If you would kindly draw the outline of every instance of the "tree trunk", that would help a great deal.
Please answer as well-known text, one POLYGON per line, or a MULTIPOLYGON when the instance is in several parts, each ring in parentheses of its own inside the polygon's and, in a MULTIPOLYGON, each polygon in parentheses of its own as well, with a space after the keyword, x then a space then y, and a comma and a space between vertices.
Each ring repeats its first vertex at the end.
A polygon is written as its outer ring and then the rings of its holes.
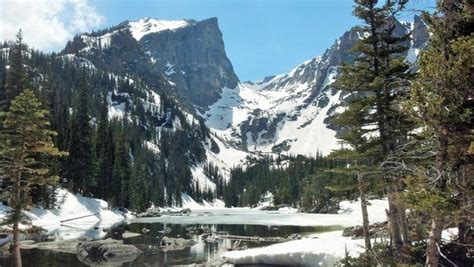
POLYGON ((18 222, 14 222, 13 227, 13 242, 12 249, 14 260, 15 267, 20 267, 22 266, 21 253, 19 243, 19 224, 18 222))
POLYGON ((403 243, 402 241, 400 228, 399 221, 399 215, 398 208, 396 204, 396 194, 393 190, 393 187, 389 187, 388 197, 389 209, 388 213, 388 217, 390 229, 392 240, 394 243, 396 251, 399 252, 401 247, 403 243))
MULTIPOLYGON (((438 190, 442 191, 446 189, 446 173, 445 175, 447 161, 448 151, 448 135, 449 133, 447 127, 441 127, 437 133, 437 142, 438 140, 435 167, 438 172, 439 177, 438 178, 435 185, 438 190)), ((427 250, 426 254, 427 256, 425 265, 432 267, 437 267, 439 262, 439 247, 441 240, 441 235, 443 228, 443 219, 438 215, 432 219, 432 223, 431 228, 429 241, 427 246, 427 250)))
POLYGON ((361 205, 363 224, 363 231, 364 235, 365 247, 366 251, 372 250, 371 249, 371 244, 369 228, 369 222, 367 206, 367 202, 365 190, 365 185, 363 179, 363 175, 360 173, 357 174, 358 180, 358 187, 361 201, 361 205))
MULTIPOLYGON (((14 259, 15 267, 21 267, 22 265, 21 257, 21 253, 19 245, 19 224, 21 220, 22 208, 21 201, 23 201, 21 190, 22 188, 21 180, 22 182, 22 172, 20 171, 17 176, 14 182, 15 184, 13 189, 14 193, 13 192, 14 198, 11 203, 13 210, 13 247, 12 245, 13 251, 13 255, 14 259)), ((20 164, 19 170, 23 169, 23 164, 20 164)), ((23 144, 23 151, 25 147, 23 144)))
POLYGON ((397 188, 397 202, 399 214, 399 221, 401 233, 403 240, 403 244, 406 245, 411 245, 411 241, 406 211, 406 207, 400 199, 400 192, 403 192, 405 186, 404 183, 403 179, 399 179, 399 184, 397 188))
POLYGON ((441 240, 441 236, 443 228, 443 220, 439 218, 434 218, 436 219, 432 219, 432 223, 431 227, 430 236, 427 248, 427 256, 425 265, 431 267, 437 267, 439 262, 439 245, 441 240))
POLYGON ((406 245, 411 245, 411 240, 409 231, 405 205, 401 204, 403 203, 398 202, 399 221, 401 232, 401 233, 403 240, 403 244, 406 245))
POLYGON ((458 242, 461 243, 465 243, 466 241, 466 234, 469 230, 469 227, 467 223, 466 222, 465 218, 460 218, 460 222, 458 222, 458 242))

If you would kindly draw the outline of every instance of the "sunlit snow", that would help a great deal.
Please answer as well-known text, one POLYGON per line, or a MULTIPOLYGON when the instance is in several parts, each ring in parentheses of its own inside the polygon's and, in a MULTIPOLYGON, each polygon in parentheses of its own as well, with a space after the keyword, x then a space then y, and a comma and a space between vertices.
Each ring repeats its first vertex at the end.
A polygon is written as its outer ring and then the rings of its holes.
POLYGON ((160 32, 166 30, 173 30, 184 27, 190 25, 190 22, 187 20, 160 20, 148 18, 144 18, 136 21, 129 22, 130 30, 134 38, 138 41, 144 36, 151 33, 155 33, 160 32))

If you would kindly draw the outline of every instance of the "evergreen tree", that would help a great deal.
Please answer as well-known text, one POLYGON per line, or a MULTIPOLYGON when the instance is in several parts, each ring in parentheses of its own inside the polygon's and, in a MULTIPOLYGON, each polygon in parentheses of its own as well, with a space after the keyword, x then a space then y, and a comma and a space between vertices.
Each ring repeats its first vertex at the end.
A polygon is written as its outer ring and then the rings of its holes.
POLYGON ((5 56, 2 54, 0 54, 0 112, 5 111, 6 111, 6 104, 7 100, 6 99, 6 63, 5 56))
POLYGON ((130 203, 129 202, 129 196, 128 192, 130 192, 129 183, 130 185, 130 167, 130 153, 129 148, 128 141, 123 130, 116 139, 115 152, 115 157, 114 161, 113 170, 112 192, 117 198, 117 205, 124 207, 128 207, 130 203))
MULTIPOLYGON (((472 32, 472 28, 474 21, 474 6, 472 2, 459 0, 438 1, 437 10, 434 14, 425 14, 425 20, 429 22, 432 34, 429 47, 421 56, 419 77, 415 80, 410 97, 406 104, 408 110, 424 132, 422 137, 435 154, 435 158, 422 165, 418 162, 415 166, 405 197, 412 209, 427 212, 431 219, 431 229, 427 249, 426 266, 438 266, 441 241, 441 235, 444 225, 449 217, 473 218, 472 198, 474 194, 473 167, 473 117, 474 81, 473 77, 474 55, 474 40, 472 32)), ((460 224, 461 235, 458 240, 465 242, 465 235, 473 225, 471 220, 471 226, 460 224)))
POLYGON ((130 206, 133 210, 142 211, 147 208, 147 194, 145 185, 146 169, 146 165, 144 161, 143 154, 141 154, 136 157, 131 170, 131 176, 129 184, 129 190, 130 206))
POLYGON ((51 174, 44 158, 60 156, 64 154, 55 148, 52 139, 56 133, 50 130, 50 124, 48 120, 48 114, 47 110, 42 109, 41 104, 34 94, 32 90, 25 90, 12 101, 10 107, 9 112, 2 114, 2 121, 3 126, 0 135, 0 174, 4 179, 7 185, 7 199, 9 204, 12 209, 6 222, 8 224, 13 224, 13 249, 16 266, 21 266, 21 257, 19 247, 19 223, 24 221, 22 211, 31 207, 31 200, 30 193, 34 185, 55 185, 58 181, 59 177, 51 174))
POLYGON ((114 140, 108 117, 108 106, 106 97, 104 95, 101 105, 98 120, 95 147, 97 162, 97 186, 96 195, 115 204, 118 202, 117 195, 113 194, 117 192, 116 188, 120 188, 121 186, 115 187, 115 181, 113 181, 114 163, 115 155, 114 140))
MULTIPOLYGON (((364 22, 364 26, 358 27, 359 35, 365 37, 358 41, 352 51, 357 55, 354 64, 344 64, 341 69, 341 74, 334 86, 359 97, 352 102, 361 102, 359 109, 374 111, 367 114, 363 125, 357 127, 363 129, 374 129, 378 137, 372 144, 379 146, 378 163, 381 163, 393 154, 397 146, 405 138, 410 127, 407 119, 400 110, 400 97, 406 94, 408 76, 408 65, 404 63, 401 53, 407 50, 405 44, 409 36, 395 36, 396 23, 394 18, 404 7, 406 1, 386 1, 380 5, 377 0, 356 0, 354 14, 364 22)), ((399 177, 386 170, 382 169, 382 176, 387 185, 389 204, 389 222, 391 233, 396 249, 399 250, 402 244, 400 225, 400 217, 397 196, 399 189, 399 177)))
POLYGON ((10 68, 7 74, 6 84, 5 89, 6 103, 7 109, 10 105, 10 102, 23 91, 27 84, 23 53, 25 53, 26 49, 23 42, 22 31, 20 30, 16 36, 16 41, 10 49, 9 62, 10 68))
POLYGON ((85 195, 91 194, 96 185, 95 176, 95 162, 96 162, 93 143, 93 130, 90 121, 89 108, 88 110, 89 100, 85 74, 83 73, 80 79, 78 98, 75 107, 71 123, 71 135, 69 145, 69 156, 66 162, 65 170, 67 174, 71 188, 75 192, 81 192, 85 195))
POLYGON ((377 141, 376 137, 371 139, 370 134, 371 130, 364 127, 370 124, 371 103, 374 101, 370 95, 349 98, 344 104, 345 108, 343 112, 336 115, 332 122, 334 124, 343 127, 343 132, 339 138, 345 143, 349 145, 351 149, 341 149, 331 153, 330 157, 350 163, 342 168, 336 168, 330 171, 336 172, 352 174, 357 176, 357 183, 361 205, 365 246, 367 251, 371 250, 371 245, 369 229, 369 221, 367 207, 366 191, 367 187, 367 176, 376 173, 377 167, 374 163, 379 152, 378 146, 373 143, 377 141))

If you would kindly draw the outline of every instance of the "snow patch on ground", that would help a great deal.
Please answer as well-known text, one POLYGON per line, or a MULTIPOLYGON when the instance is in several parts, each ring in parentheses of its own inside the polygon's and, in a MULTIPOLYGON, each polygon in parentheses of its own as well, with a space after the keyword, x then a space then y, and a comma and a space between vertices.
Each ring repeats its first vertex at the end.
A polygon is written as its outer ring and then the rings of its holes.
MULTIPOLYGON (((159 207, 160 212, 179 212, 185 209, 189 209, 193 211, 206 211, 207 214, 211 210, 221 209, 225 209, 225 204, 221 199, 216 199, 212 202, 207 202, 209 201, 203 200, 201 204, 194 200, 191 196, 186 193, 181 193, 182 202, 182 206, 179 207, 175 206, 171 206, 159 207)), ((135 219, 134 222, 144 220, 149 222, 160 217, 155 217, 153 218, 143 218, 135 219)), ((178 219, 184 216, 170 216, 178 219)), ((161 217, 167 217, 165 214, 161 217)), ((154 209, 154 206, 150 207, 154 209)), ((180 223, 175 223, 178 224, 180 223)))
POLYGON ((86 35, 82 35, 81 38, 82 40, 87 46, 86 50, 93 48, 100 49, 105 49, 110 47, 112 42, 112 36, 116 34, 120 31, 117 30, 112 32, 106 33, 100 36, 95 37, 86 35))
POLYGON ((233 264, 265 264, 286 265, 333 266, 341 258, 345 256, 346 248, 351 256, 355 256, 364 251, 363 240, 359 239, 354 240, 350 238, 342 236, 342 231, 335 231, 331 232, 311 235, 303 239, 258 248, 239 251, 232 251, 224 254, 224 258, 229 262, 233 264))
POLYGON ((209 190, 215 191, 216 187, 216 184, 209 179, 204 173, 203 168, 203 163, 200 164, 192 168, 191 169, 194 182, 199 184, 199 188, 201 192, 205 192, 209 190))
MULTIPOLYGON (((23 213, 30 218, 32 225, 43 228, 47 232, 46 234, 60 240, 81 238, 86 237, 97 239, 105 237, 106 233, 104 230, 133 217, 129 214, 124 214, 118 211, 114 211, 110 209, 106 201, 99 199, 84 197, 80 195, 71 193, 65 189, 59 188, 56 193, 57 200, 60 204, 59 208, 51 210, 39 208, 34 208, 23 213), (88 217, 61 223, 61 221, 88 215, 93 215, 88 217)), ((0 221, 4 219, 7 214, 9 207, 0 204, 0 221)))

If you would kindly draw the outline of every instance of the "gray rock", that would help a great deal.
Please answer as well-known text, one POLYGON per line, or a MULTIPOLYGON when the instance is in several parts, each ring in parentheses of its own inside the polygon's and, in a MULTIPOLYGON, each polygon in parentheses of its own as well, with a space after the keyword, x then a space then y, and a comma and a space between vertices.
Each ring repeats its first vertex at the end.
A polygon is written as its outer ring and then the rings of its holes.
POLYGON ((23 244, 20 248, 27 249, 32 249, 34 248, 44 250, 49 250, 59 252, 75 254, 77 252, 77 248, 80 242, 81 241, 75 240, 58 240, 60 241, 45 242, 33 244, 23 244))
POLYGON ((187 208, 186 208, 182 210, 181 211, 182 214, 187 214, 191 213, 191 209, 187 208))
POLYGON ((91 265, 119 265, 123 263, 133 261, 141 252, 139 249, 132 245, 126 245, 120 240, 107 239, 103 240, 79 243, 76 250, 77 256, 80 261, 86 264, 91 265))
POLYGON ((428 30, 428 28, 425 22, 419 16, 415 15, 414 20, 413 33, 413 46, 416 48, 422 48, 426 45, 428 41, 430 36, 428 30))
POLYGON ((162 73, 168 73, 168 77, 176 84, 176 89, 182 97, 183 95, 188 105, 191 104, 205 108, 219 99, 222 87, 235 88, 237 85, 238 79, 233 69, 232 65, 225 52, 222 34, 219 28, 217 18, 210 18, 199 22, 192 21, 190 26, 185 27, 171 31, 164 31, 147 35, 140 40, 139 44, 144 51, 149 51, 150 55, 156 60, 155 67, 161 70, 162 73))

